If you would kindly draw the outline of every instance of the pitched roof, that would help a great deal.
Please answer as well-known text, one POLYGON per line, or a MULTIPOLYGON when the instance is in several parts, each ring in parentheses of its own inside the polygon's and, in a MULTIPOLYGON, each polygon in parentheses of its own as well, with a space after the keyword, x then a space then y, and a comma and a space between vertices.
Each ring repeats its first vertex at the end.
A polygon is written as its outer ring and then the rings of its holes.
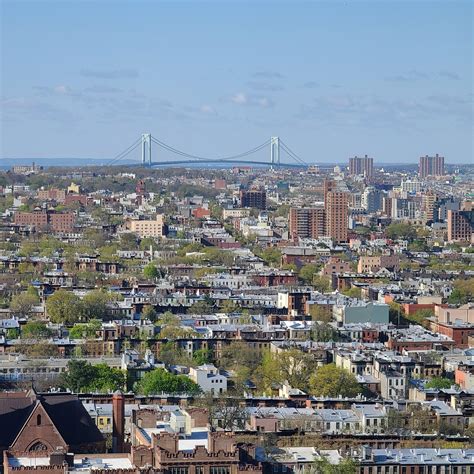
POLYGON ((0 447, 9 447, 16 437, 21 428, 25 423, 34 408, 34 396, 27 392, 22 392, 8 393, 0 393, 0 426, 5 427, 9 427, 9 429, 0 429, 0 447))
POLYGON ((87 443, 99 442, 103 440, 103 436, 95 424, 80 400, 75 395, 65 394, 48 394, 39 396, 41 402, 56 427, 68 445, 72 446, 87 443))
POLYGON ((9 428, 0 430, 0 447, 9 447, 18 435, 34 409, 38 400, 67 444, 72 446, 103 441, 103 437, 77 396, 65 393, 37 395, 31 392, 0 393, 0 426, 9 428))

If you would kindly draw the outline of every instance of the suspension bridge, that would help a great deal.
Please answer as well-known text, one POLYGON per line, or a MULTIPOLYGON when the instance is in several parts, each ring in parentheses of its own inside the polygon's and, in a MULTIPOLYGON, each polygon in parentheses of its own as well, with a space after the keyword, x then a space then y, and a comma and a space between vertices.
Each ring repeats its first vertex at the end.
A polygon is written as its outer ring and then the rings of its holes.
POLYGON ((123 166, 140 164, 149 167, 183 165, 188 164, 233 164, 264 165, 272 167, 286 167, 299 168, 308 166, 306 162, 295 153, 278 137, 272 137, 261 144, 244 152, 233 155, 218 157, 208 157, 196 155, 179 150, 161 141, 154 137, 149 133, 144 133, 135 142, 118 154, 105 165, 108 166, 114 166, 119 165, 123 166), (164 155, 171 155, 176 155, 176 160, 164 159, 164 155), (264 158, 265 148, 269 154, 269 160, 264 158), (158 146, 158 150, 152 156, 152 143, 154 149, 158 146), (133 160, 134 154, 136 161, 130 163, 124 160, 133 160), (139 154, 141 150, 141 162, 139 154))

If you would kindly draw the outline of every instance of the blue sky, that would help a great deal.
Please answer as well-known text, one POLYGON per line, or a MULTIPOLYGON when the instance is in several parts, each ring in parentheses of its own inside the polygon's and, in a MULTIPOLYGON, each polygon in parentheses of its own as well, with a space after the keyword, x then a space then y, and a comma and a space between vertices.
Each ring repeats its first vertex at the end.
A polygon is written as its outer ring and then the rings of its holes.
MULTIPOLYGON (((440 153, 451 163, 473 162, 473 1, 384 1, 278 2, 268 1, 238 2, 81 1, 1 1, 1 137, 0 158, 41 157, 113 157, 146 131, 176 148, 203 156, 229 155, 252 148, 277 134, 306 162, 341 162, 356 154, 369 154, 378 162, 416 162, 420 155, 440 153)), ((161 152, 154 158, 171 159, 172 155, 161 152)), ((262 150, 261 158, 268 158, 269 150, 262 150)))

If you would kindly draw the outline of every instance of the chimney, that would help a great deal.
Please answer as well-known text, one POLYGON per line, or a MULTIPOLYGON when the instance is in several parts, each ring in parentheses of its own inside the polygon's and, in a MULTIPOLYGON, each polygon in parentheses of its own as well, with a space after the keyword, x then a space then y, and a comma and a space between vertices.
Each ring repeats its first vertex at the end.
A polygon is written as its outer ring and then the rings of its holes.
POLYGON ((116 453, 120 453, 124 452, 124 437, 125 405, 125 401, 124 394, 120 391, 116 391, 113 395, 112 399, 113 417, 112 449, 112 451, 116 453))

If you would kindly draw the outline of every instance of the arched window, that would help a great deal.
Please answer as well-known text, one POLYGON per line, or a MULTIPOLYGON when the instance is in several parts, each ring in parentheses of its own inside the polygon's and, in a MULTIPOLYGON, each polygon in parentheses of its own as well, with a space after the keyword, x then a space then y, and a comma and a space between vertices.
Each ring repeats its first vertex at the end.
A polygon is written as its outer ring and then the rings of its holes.
POLYGON ((30 452, 35 451, 45 451, 48 449, 46 445, 40 441, 38 441, 32 445, 29 449, 30 452))
POLYGON ((38 414, 36 418, 37 426, 40 426, 41 424, 41 414, 38 414))

